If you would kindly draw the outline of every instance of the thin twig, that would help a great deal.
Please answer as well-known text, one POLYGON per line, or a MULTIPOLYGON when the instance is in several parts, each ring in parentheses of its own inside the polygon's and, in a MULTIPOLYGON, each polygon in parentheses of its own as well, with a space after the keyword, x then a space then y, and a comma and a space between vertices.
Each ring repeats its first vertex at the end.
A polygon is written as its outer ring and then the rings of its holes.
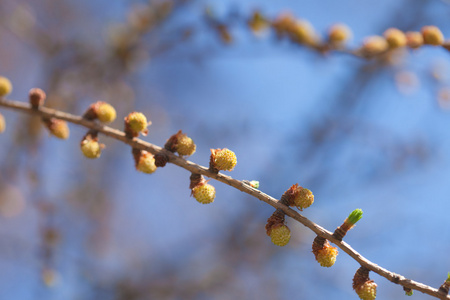
POLYGON ((185 169, 193 173, 198 173, 229 185, 262 201, 276 208, 281 210, 287 215, 307 227, 319 236, 331 241, 361 265, 394 283, 429 295, 441 299, 450 299, 450 295, 444 295, 436 289, 421 283, 412 280, 381 267, 365 258, 345 242, 335 239, 330 232, 282 203, 276 199, 258 190, 243 182, 226 175, 220 173, 216 174, 211 172, 205 167, 184 159, 160 147, 137 138, 131 139, 127 138, 124 132, 98 123, 84 119, 80 116, 75 115, 49 108, 41 107, 38 109, 34 109, 27 103, 12 100, 0 99, 0 106, 9 108, 27 113, 49 118, 52 117, 93 129, 105 135, 123 142, 133 147, 150 152, 153 154, 164 153, 169 158, 169 162, 185 169))

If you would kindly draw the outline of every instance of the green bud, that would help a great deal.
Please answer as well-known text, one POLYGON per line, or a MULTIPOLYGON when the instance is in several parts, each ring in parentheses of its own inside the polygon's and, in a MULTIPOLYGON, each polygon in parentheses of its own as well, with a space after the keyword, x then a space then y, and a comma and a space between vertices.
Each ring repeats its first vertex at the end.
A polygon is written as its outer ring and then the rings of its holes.
POLYGON ((356 209, 348 216, 347 221, 349 224, 354 225, 362 218, 363 212, 361 209, 356 209))

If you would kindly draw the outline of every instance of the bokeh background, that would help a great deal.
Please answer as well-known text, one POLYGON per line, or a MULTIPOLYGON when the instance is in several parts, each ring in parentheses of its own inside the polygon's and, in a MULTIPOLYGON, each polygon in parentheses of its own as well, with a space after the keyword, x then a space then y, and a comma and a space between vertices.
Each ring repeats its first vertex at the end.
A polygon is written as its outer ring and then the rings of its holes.
MULTIPOLYGON (((210 1, 190 0, 140 1, 0 0, 0 74, 11 79, 14 89, 10 99, 26 101, 29 88, 40 87, 48 93, 48 106, 81 115, 92 101, 103 100, 115 105, 119 118, 111 125, 121 130, 124 116, 135 110, 144 112, 153 122, 146 140, 162 146, 169 136, 181 129, 196 141, 197 151, 189 160, 208 166, 210 148, 230 148, 238 155, 238 165, 230 175, 237 179, 260 180, 260 190, 277 198, 295 182, 314 191, 316 203, 302 213, 332 232, 355 207, 364 210, 363 220, 344 239, 364 256, 383 267, 437 288, 442 284, 450 270, 450 239, 448 211, 450 207, 450 53, 441 47, 427 47, 414 51, 400 51, 381 60, 367 60, 343 53, 322 53, 276 38, 272 31, 254 34, 246 22, 256 8, 271 19, 286 11, 309 21, 321 35, 334 23, 341 22, 351 27, 354 35, 348 46, 356 49, 366 36, 381 34, 389 27, 416 31, 425 25, 436 25, 449 37, 449 2, 436 0, 396 1, 385 0, 303 1, 210 1)), ((188 171, 169 165, 150 175, 136 172, 129 146, 102 136, 106 148, 98 160, 86 160, 78 148, 86 129, 71 124, 70 140, 62 141, 49 136, 37 118, 2 109, 8 128, 0 137, 0 299, 359 299, 350 286, 358 264, 341 252, 333 268, 320 268, 310 251, 314 233, 289 219, 292 241, 283 249, 272 244, 265 233, 264 225, 274 208, 216 181, 216 202, 202 206, 190 196, 188 171)), ((400 299, 405 296, 401 287, 371 273, 378 286, 378 299, 400 299)), ((432 299, 415 291, 414 299, 432 299)))

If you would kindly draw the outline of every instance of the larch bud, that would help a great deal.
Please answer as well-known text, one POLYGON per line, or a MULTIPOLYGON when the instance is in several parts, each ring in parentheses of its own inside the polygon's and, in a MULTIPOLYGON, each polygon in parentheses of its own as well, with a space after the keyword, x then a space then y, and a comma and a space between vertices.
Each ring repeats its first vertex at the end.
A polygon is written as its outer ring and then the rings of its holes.
POLYGON ((334 265, 338 252, 337 248, 330 245, 329 241, 319 236, 318 236, 314 239, 312 247, 312 251, 315 256, 317 262, 323 267, 330 267, 334 265))
POLYGON ((147 126, 152 123, 151 122, 147 122, 147 117, 146 119, 145 115, 139 112, 132 112, 126 117, 125 118, 125 131, 128 137, 137 137, 141 132, 144 136, 148 133, 147 126))
POLYGON ((290 29, 290 35, 293 41, 298 43, 300 44, 304 44, 312 46, 316 45, 318 39, 313 27, 310 22, 309 22, 305 20, 297 20, 294 25, 290 29))
POLYGON ((3 97, 11 93, 12 91, 12 85, 9 79, 5 77, 0 76, 0 97, 3 97))
POLYGON ((1 113, 0 115, 0 133, 3 133, 4 132, 6 128, 6 124, 4 116, 1 113))
POLYGON ((97 132, 93 131, 89 131, 86 135, 81 142, 80 147, 82 152, 84 156, 88 158, 93 159, 100 157, 102 148, 104 147, 104 145, 99 143, 98 141, 97 132))
POLYGON ((70 132, 66 121, 58 119, 52 118, 44 118, 43 121, 45 125, 48 129, 51 134, 56 137, 60 139, 68 139, 70 132))
POLYGON ((302 187, 297 184, 294 184, 283 194, 280 201, 281 201, 286 205, 291 206, 295 206, 301 211, 306 208, 312 205, 314 201, 314 196, 312 192, 308 189, 302 187))
POLYGON ((343 24, 336 24, 332 26, 331 26, 328 31, 328 39, 331 44, 342 44, 351 38, 352 34, 351 30, 347 25, 343 24))
POLYGON ((444 37, 441 31, 438 27, 434 26, 426 26, 422 27, 421 31, 423 38, 425 44, 437 46, 442 45, 444 41, 444 37))
POLYGON ((342 225, 337 228, 336 229, 333 234, 334 235, 332 236, 341 241, 348 231, 349 230, 353 228, 358 221, 362 218, 363 212, 361 209, 355 209, 355 210, 351 212, 349 216, 345 219, 342 225))
POLYGON ((211 149, 210 166, 211 169, 229 171, 233 170, 237 162, 237 160, 236 156, 234 152, 226 148, 222 148, 224 149, 211 149))
POLYGON ((412 49, 416 49, 421 47, 424 43, 423 35, 419 32, 407 32, 406 35, 407 42, 407 46, 412 49))
POLYGON ((97 109, 97 115, 99 120, 104 123, 108 123, 113 122, 116 118, 116 111, 113 106, 108 103, 104 102, 100 102, 97 109))
POLYGON ((167 141, 164 147, 165 149, 170 151, 173 152, 177 151, 179 155, 188 156, 192 155, 196 150, 196 146, 192 139, 190 138, 185 134, 184 135, 180 129, 176 134, 172 135, 167 141))
POLYGON ((388 48, 388 44, 385 38, 380 36, 370 36, 365 39, 362 46, 361 50, 364 55, 369 56, 374 56, 379 54, 387 50, 388 48))
POLYGON ((278 246, 283 246, 287 245, 290 240, 291 234, 290 235, 290 230, 286 225, 282 224, 278 224, 274 226, 273 226, 270 231, 270 236, 272 243, 278 246))
POLYGON ((353 280, 353 288, 360 298, 360 299, 365 300, 373 300, 376 298, 377 284, 372 280, 370 280, 369 275, 369 270, 366 268, 361 266, 356 272, 354 277, 353 280))
POLYGON ((38 88, 32 88, 29 92, 29 100, 32 108, 36 109, 43 105, 46 98, 46 94, 42 89, 38 88))
POLYGON ((155 172, 157 168, 155 164, 155 160, 154 155, 144 150, 142 150, 137 160, 135 156, 135 158, 137 162, 136 165, 136 169, 141 172, 148 174, 151 174, 155 172))
POLYGON ((407 40, 404 32, 396 28, 390 28, 385 31, 383 35, 385 38, 390 48, 392 49, 406 46, 407 42, 407 40))
POLYGON ((201 182, 194 187, 192 189, 192 194, 193 196, 199 203, 204 204, 208 204, 213 202, 215 198, 215 187, 205 182, 201 182))

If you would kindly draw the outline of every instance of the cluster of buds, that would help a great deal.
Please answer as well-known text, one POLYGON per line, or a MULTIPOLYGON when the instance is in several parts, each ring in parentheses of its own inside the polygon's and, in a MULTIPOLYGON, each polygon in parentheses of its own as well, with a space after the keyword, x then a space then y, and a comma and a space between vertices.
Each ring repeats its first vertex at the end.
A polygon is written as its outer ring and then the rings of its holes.
POLYGON ((301 211, 306 208, 312 205, 314 201, 314 196, 312 192, 308 189, 302 187, 297 184, 294 184, 283 194, 280 200, 282 203, 288 206, 295 206, 301 211))
POLYGON ((133 158, 134 156, 136 170, 148 174, 154 173, 156 171, 157 167, 155 163, 155 159, 154 155, 144 150, 136 149, 138 148, 133 148, 132 150, 133 158))
POLYGON ((277 209, 268 219, 265 227, 267 236, 270 236, 272 243, 278 246, 283 246, 287 245, 290 239, 291 235, 290 230, 285 224, 285 215, 283 211, 277 209))
POLYGON ((369 271, 370 270, 365 267, 361 266, 356 272, 353 279, 353 288, 361 300, 373 300, 376 298, 377 284, 372 280, 370 280, 369 275, 369 271))
POLYGON ((84 156, 88 158, 93 159, 100 157, 101 153, 101 151, 104 147, 104 145, 99 143, 98 140, 98 132, 95 130, 90 130, 83 138, 80 144, 80 147, 82 152, 84 156))
POLYGON ((206 181, 202 175, 198 174, 192 173, 190 177, 190 184, 189 188, 191 189, 191 194, 199 203, 204 204, 208 204, 213 202, 215 198, 215 188, 206 181))
POLYGON ((234 152, 226 148, 222 148, 224 149, 211 149, 210 164, 210 170, 215 173, 218 173, 220 170, 229 171, 233 170, 237 162, 237 160, 236 156, 234 152))
POLYGON ((146 116, 142 113, 138 112, 132 112, 124 119, 125 123, 125 128, 124 130, 127 137, 130 138, 138 137, 140 132, 143 136, 147 135, 148 131, 147 127, 152 124, 151 123, 151 122, 147 120, 146 116))
POLYGON ((319 262, 320 266, 325 267, 330 267, 334 265, 338 252, 337 248, 330 245, 329 241, 324 238, 317 236, 314 240, 312 246, 312 251, 315 256, 316 261, 319 262))
POLYGON ((167 141, 164 147, 167 150, 171 152, 178 152, 179 155, 184 156, 189 156, 195 153, 196 149, 196 146, 192 139, 185 134, 184 135, 180 129, 176 134, 172 135, 167 141))
POLYGON ((348 231, 348 230, 352 229, 355 225, 362 217, 363 213, 361 209, 355 209, 355 210, 351 212, 349 216, 344 220, 343 224, 336 229, 333 234, 333 237, 340 241, 341 241, 348 231))

